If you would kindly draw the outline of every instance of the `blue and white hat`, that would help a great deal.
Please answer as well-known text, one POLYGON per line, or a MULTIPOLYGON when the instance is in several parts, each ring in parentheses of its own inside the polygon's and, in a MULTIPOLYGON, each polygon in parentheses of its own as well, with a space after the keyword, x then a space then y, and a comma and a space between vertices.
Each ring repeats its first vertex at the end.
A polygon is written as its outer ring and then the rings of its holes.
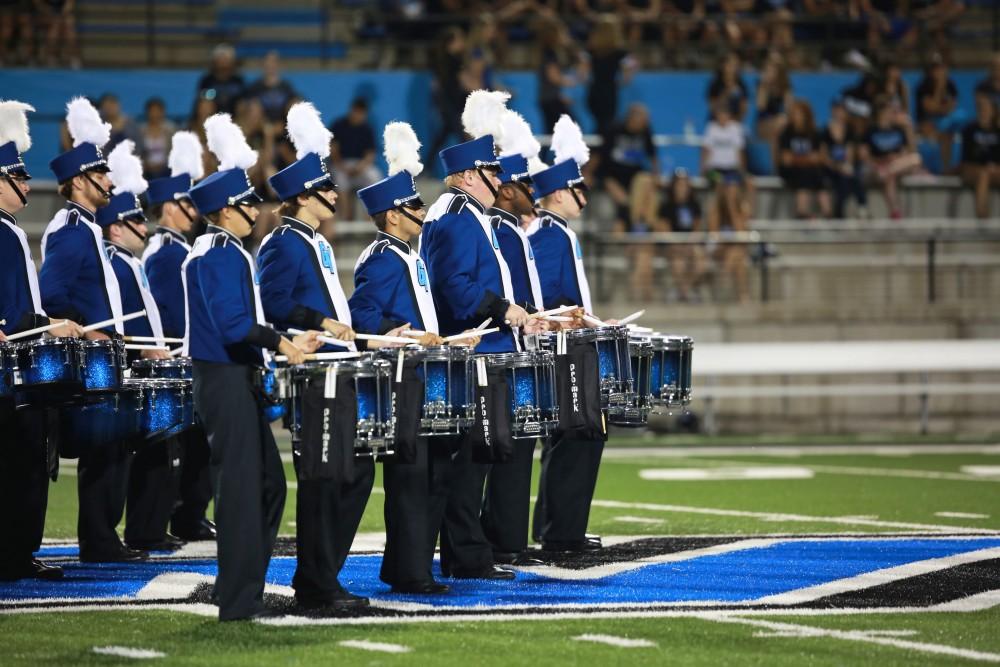
POLYGON ((212 116, 205 122, 205 126, 208 148, 215 154, 219 161, 219 171, 207 177, 190 189, 189 193, 192 200, 202 215, 208 215, 227 207, 247 203, 258 203, 263 201, 254 189, 246 170, 256 164, 258 155, 247 143, 244 135, 228 114, 220 113, 212 116))
POLYGON ((388 164, 388 177, 359 191, 358 195, 370 216, 401 206, 405 206, 418 208, 424 206, 413 179, 422 172, 423 166, 419 157, 420 142, 409 124, 401 122, 393 122, 386 125, 383 135, 384 143, 384 155, 388 164))
POLYGON ((18 101, 1 101, 0 106, 0 175, 9 176, 17 176, 23 179, 31 179, 30 175, 27 171, 21 154, 27 151, 31 145, 31 141, 27 119, 27 112, 34 112, 34 107, 18 101))
POLYGON ((110 168, 109 177, 113 185, 113 194, 106 206, 98 208, 95 215, 95 222, 102 227, 127 221, 147 222, 139 197, 148 189, 148 183, 143 177, 141 160, 134 154, 135 144, 129 139, 118 144, 110 153, 107 160, 110 168))
POLYGON ((200 179, 204 173, 202 145, 197 135, 189 131, 177 131, 171 139, 171 149, 168 160, 171 176, 154 179, 149 184, 147 195, 147 204, 152 207, 169 201, 175 201, 189 197, 189 191, 194 183, 200 179))
POLYGON ((77 97, 70 101, 67 107, 67 126, 74 145, 71 149, 59 155, 50 162, 50 168, 59 183, 63 183, 78 175, 89 171, 108 172, 109 167, 100 149, 110 141, 111 125, 102 121, 98 112, 87 98, 77 97))
POLYGON ((561 189, 573 188, 588 189, 580 168, 589 160, 590 152, 583 138, 582 132, 579 127, 569 116, 563 114, 554 126, 552 138, 552 149, 555 155, 555 162, 553 166, 533 174, 535 196, 539 199, 561 189))
POLYGON ((324 125, 318 111, 310 102, 299 102, 292 106, 287 115, 288 134, 296 150, 297 160, 287 167, 269 178, 269 183, 281 201, 284 201, 323 186, 333 186, 334 182, 326 167, 326 160, 330 153, 330 142, 333 135, 324 125))
POLYGON ((497 169, 501 168, 495 153, 493 136, 487 135, 482 137, 448 147, 439 152, 439 157, 445 172, 448 175, 482 167, 497 169))

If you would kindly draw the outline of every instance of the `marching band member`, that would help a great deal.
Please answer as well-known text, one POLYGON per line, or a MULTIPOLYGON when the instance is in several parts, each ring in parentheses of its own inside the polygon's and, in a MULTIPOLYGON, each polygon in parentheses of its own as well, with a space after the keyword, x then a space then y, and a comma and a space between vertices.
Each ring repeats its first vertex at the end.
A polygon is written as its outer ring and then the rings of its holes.
MULTIPOLYGON (((185 328, 185 306, 181 267, 191 248, 187 240, 196 220, 197 212, 189 196, 191 185, 203 176, 202 146, 196 134, 180 130, 173 135, 168 160, 171 175, 150 181, 146 199, 150 214, 157 222, 157 229, 149 240, 142 259, 151 291, 158 307, 164 334, 174 338, 184 337, 185 328)), ((177 494, 177 503, 170 520, 170 532, 182 540, 211 540, 215 538, 215 525, 204 516, 211 497, 209 473, 209 447, 201 424, 176 436, 180 445, 181 470, 177 494)))
MULTIPOLYGON (((64 575, 62 568, 43 563, 32 556, 41 546, 47 506, 50 463, 45 430, 45 411, 40 409, 23 409, 15 411, 12 403, 0 405, 0 508, 0 535, 4 536, 0 546, 0 582, 24 578, 59 579, 64 575)), ((0 259, 5 269, 0 275, 0 340, 6 340, 6 335, 53 324, 42 308, 35 266, 29 248, 26 233, 18 226, 14 215, 27 205, 30 178, 21 156, 31 145, 26 113, 35 110, 29 105, 15 101, 0 102, 0 259)), ((80 336, 80 325, 70 322, 48 331, 51 336, 80 336)))
POLYGON ((296 336, 293 341, 282 337, 265 323, 254 260, 243 247, 242 240, 251 234, 258 210, 252 205, 262 201, 251 185, 246 171, 258 158, 227 113, 209 117, 205 125, 209 148, 219 159, 219 170, 193 187, 189 193, 200 214, 208 218, 207 233, 198 238, 183 268, 187 315, 185 351, 192 357, 195 407, 204 424, 212 451, 212 474, 218 547, 218 573, 214 590, 221 621, 261 618, 275 614, 263 606, 264 579, 284 508, 286 486, 280 456, 268 422, 259 403, 256 371, 269 361, 269 350, 279 350, 295 365, 318 346, 315 332, 296 336))
MULTIPOLYGON (((408 325, 427 333, 414 341, 426 346, 443 344, 438 332, 438 321, 427 272, 423 262, 410 245, 420 236, 425 208, 413 180, 424 169, 419 159, 420 142, 407 123, 393 122, 384 129, 385 154, 389 177, 357 192, 378 230, 375 241, 362 252, 355 269, 355 290, 349 301, 355 326, 362 332, 380 334, 408 325)), ((443 594, 450 588, 433 580, 432 563, 447 498, 447 476, 452 464, 447 446, 433 448, 428 438, 417 438, 416 460, 410 463, 385 462, 384 469, 386 544, 380 574, 381 580, 392 586, 393 593, 443 594)))
MULTIPOLYGON (((486 215, 486 209, 494 204, 499 183, 500 166, 495 154, 493 137, 476 129, 494 126, 507 95, 476 91, 469 96, 463 119, 466 131, 478 138, 446 148, 439 153, 450 189, 430 210, 441 216, 424 225, 421 235, 421 255, 427 264, 442 335, 451 335, 477 326, 486 318, 502 329, 483 337, 476 351, 486 353, 513 352, 516 348, 512 327, 521 327, 527 322, 528 313, 516 303, 508 267, 501 253, 498 239, 486 215)), ((514 572, 494 565, 492 549, 483 532, 480 520, 484 483, 489 466, 473 462, 471 446, 462 441, 454 458, 453 482, 446 509, 441 540, 441 571, 457 578, 513 579, 514 572)))
MULTIPOLYGON (((124 322, 125 335, 148 337, 162 340, 164 336, 159 312, 138 255, 143 251, 147 234, 146 218, 139 199, 149 186, 142 175, 142 162, 134 153, 134 142, 126 140, 117 145, 107 157, 114 194, 107 205, 96 210, 96 223, 104 230, 105 246, 118 282, 123 312, 130 313, 144 310, 146 315, 124 322)), ((141 446, 132 456, 128 476, 125 541, 129 548, 140 550, 170 550, 178 548, 184 543, 167 534, 167 527, 174 500, 171 451, 173 443, 162 441, 141 446)), ((149 349, 139 352, 127 351, 127 359, 169 359, 166 349, 149 349)))
MULTIPOLYGON (((500 166, 500 184, 495 203, 487 212, 509 270, 516 302, 530 312, 544 310, 540 281, 530 243, 521 226, 521 217, 533 215, 534 207, 529 167, 543 165, 537 157, 541 147, 532 134, 530 127, 520 114, 509 110, 502 116, 499 131, 501 149, 500 166)), ((488 474, 482 513, 483 530, 493 546, 494 558, 497 562, 518 565, 538 565, 542 562, 527 556, 529 528, 531 475, 536 439, 514 439, 514 459, 507 463, 492 466, 488 474)), ((532 324, 540 324, 542 320, 531 320, 532 324)))
MULTIPOLYGON (((75 147, 51 160, 50 166, 59 184, 59 193, 68 199, 66 207, 58 211, 45 230, 42 241, 43 262, 39 278, 42 305, 50 316, 67 318, 85 325, 116 318, 115 324, 102 330, 86 333, 88 339, 103 339, 123 333, 121 297, 117 278, 103 243, 101 227, 96 224, 95 211, 108 203, 110 198, 107 163, 99 148, 109 141, 111 126, 102 121, 96 109, 84 98, 75 98, 67 106, 67 125, 75 147)), ((79 452, 78 476, 80 560, 88 562, 128 562, 148 558, 147 552, 125 548, 115 530, 125 510, 129 453, 124 443, 114 442, 101 447, 85 448, 79 452)))
MULTIPOLYGON (((318 231, 321 221, 335 214, 335 185, 325 166, 332 136, 312 104, 300 101, 289 109, 287 120, 288 133, 297 152, 297 160, 270 178, 269 182, 281 201, 282 224, 263 240, 258 255, 261 277, 261 299, 266 317, 282 328, 321 329, 345 341, 354 340, 351 313, 337 273, 333 249, 318 231)), ((370 458, 354 460, 345 480, 298 478, 296 517, 297 568, 292 583, 298 605, 305 609, 350 609, 368 605, 368 599, 350 594, 339 583, 338 576, 346 560, 374 482, 374 461, 370 458)))
MULTIPOLYGON (((588 314, 593 312, 588 281, 584 270, 582 250, 575 233, 569 226, 569 220, 578 219, 587 201, 581 167, 590 157, 578 126, 564 114, 554 126, 552 144, 556 164, 533 175, 536 201, 540 204, 538 217, 529 230, 528 236, 536 259, 545 308, 580 304, 588 314)), ((556 436, 545 440, 542 452, 542 467, 533 525, 534 538, 548 551, 581 551, 600 548, 599 538, 587 538, 586 529, 604 443, 600 441, 576 441, 556 436)))

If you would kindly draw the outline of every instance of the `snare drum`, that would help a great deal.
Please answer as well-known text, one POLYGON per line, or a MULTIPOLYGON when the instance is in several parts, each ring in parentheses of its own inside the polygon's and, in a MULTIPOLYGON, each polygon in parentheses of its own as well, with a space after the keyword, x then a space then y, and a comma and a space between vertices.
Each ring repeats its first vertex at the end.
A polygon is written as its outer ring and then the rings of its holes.
POLYGON ((192 379, 192 363, 190 357, 182 357, 169 359, 143 359, 134 361, 131 366, 131 378, 188 379, 192 379))
POLYGON ((71 388, 78 389, 82 384, 80 341, 74 338, 46 338, 15 344, 17 362, 17 373, 15 377, 15 386, 19 389, 71 388))
POLYGON ((609 416, 622 413, 633 400, 632 371, 629 353, 629 329, 625 326, 610 326, 588 329, 571 330, 566 334, 570 344, 583 343, 594 345, 597 351, 602 395, 602 408, 608 410, 609 416))
MULTIPOLYGON (((458 434, 472 425, 474 405, 471 367, 472 351, 466 346, 435 346, 425 348, 413 346, 404 349, 405 365, 416 365, 417 372, 424 383, 424 396, 419 435, 424 436, 458 434)), ((379 356, 393 363, 398 357, 399 349, 382 350, 379 356)))
POLYGON ((651 379, 651 366, 653 358, 653 345, 649 338, 643 337, 631 337, 629 341, 629 349, 634 391, 632 401, 624 410, 617 414, 609 415, 609 421, 617 426, 640 427, 648 424, 648 416, 652 408, 651 379))
POLYGON ((13 399, 13 389, 17 358, 15 345, 7 343, 0 343, 0 402, 13 399))
POLYGON ((555 367, 553 353, 546 351, 529 351, 516 353, 495 354, 487 356, 487 363, 491 368, 503 370, 507 381, 511 415, 510 425, 511 435, 514 439, 544 437, 550 434, 558 424, 558 410, 555 394, 555 367))
MULTIPOLYGON (((191 392, 191 381, 167 379, 129 379, 124 384, 124 389, 138 391, 140 434, 148 440, 157 440, 176 434, 185 428, 185 405, 191 392)), ((193 417, 193 403, 191 413, 193 417)))
POLYGON ((653 402, 659 407, 679 407, 690 404, 691 399, 691 369, 693 350, 693 340, 686 336, 655 334, 652 338, 654 353, 651 369, 653 402))
POLYGON ((114 391, 122 387, 126 365, 125 349, 123 340, 106 339, 108 340, 83 340, 79 342, 82 368, 82 378, 85 390, 89 392, 101 392, 114 391))
POLYGON ((70 441, 77 447, 95 447, 104 446, 109 443, 132 439, 141 435, 141 425, 140 418, 142 410, 141 393, 138 387, 125 387, 116 392, 87 397, 80 403, 62 408, 60 421, 61 437, 70 441))

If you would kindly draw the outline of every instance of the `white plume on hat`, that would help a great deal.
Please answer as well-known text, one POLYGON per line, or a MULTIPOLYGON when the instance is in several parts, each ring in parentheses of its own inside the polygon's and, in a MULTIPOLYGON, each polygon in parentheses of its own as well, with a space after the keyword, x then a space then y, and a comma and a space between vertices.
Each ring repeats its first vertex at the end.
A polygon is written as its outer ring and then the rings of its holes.
POLYGON ((124 140, 113 149, 108 156, 107 161, 110 170, 109 177, 113 185, 114 194, 119 194, 126 191, 138 197, 148 189, 148 183, 143 177, 141 160, 134 154, 135 144, 130 140, 124 140))
POLYGON ((208 148, 219 159, 219 172, 234 168, 249 169, 256 164, 259 155, 248 144, 242 131, 233 121, 230 115, 226 113, 218 113, 205 120, 205 126, 208 148))
POLYGON ((530 174, 536 173, 548 167, 538 158, 542 147, 533 134, 530 126, 521 114, 512 110, 507 110, 501 118, 500 131, 501 138, 500 143, 501 157, 520 155, 527 159, 530 174))
POLYGON ((555 163, 559 163, 571 158, 581 167, 589 160, 590 151, 584 140, 580 127, 567 115, 563 114, 554 125, 551 146, 555 156, 555 163))
POLYGON ((36 111, 31 105, 17 101, 0 101, 0 146, 13 141, 19 153, 25 153, 31 146, 31 140, 27 118, 27 113, 36 111))
POLYGON ((168 160, 168 165, 173 177, 186 174, 196 181, 204 175, 203 152, 201 141, 195 133, 188 131, 179 131, 174 133, 171 142, 171 149, 168 160))
POLYGON ((384 148, 384 155, 388 165, 388 175, 392 176, 404 170, 414 177, 420 174, 423 170, 419 152, 421 144, 410 124, 396 121, 388 123, 385 127, 383 132, 384 148))
POLYGON ((69 133, 73 139, 74 148, 86 142, 101 148, 110 140, 112 126, 101 119, 100 114, 90 101, 83 97, 77 97, 68 102, 66 119, 69 133))
POLYGON ((506 104, 510 97, 509 93, 499 91, 475 90, 468 95, 462 115, 463 130, 475 139, 488 135, 492 135, 495 141, 500 141, 501 121, 503 114, 507 111, 506 104))
POLYGON ((317 154, 321 159, 326 159, 330 153, 330 144, 333 134, 324 126, 319 112, 310 102, 298 102, 291 107, 287 115, 287 132, 296 150, 296 158, 300 159, 311 153, 317 154))

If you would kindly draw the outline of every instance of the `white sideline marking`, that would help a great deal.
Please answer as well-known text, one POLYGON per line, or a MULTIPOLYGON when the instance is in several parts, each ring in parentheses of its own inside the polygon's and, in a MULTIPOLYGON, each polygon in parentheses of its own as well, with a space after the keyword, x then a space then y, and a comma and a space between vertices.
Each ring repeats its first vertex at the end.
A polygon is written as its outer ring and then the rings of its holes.
POLYGON ((846 631, 785 623, 718 614, 705 613, 700 616, 706 620, 724 623, 741 624, 789 634, 785 636, 809 638, 826 637, 864 643, 870 643, 902 649, 968 659, 986 662, 1000 662, 1000 654, 966 649, 945 645, 914 641, 882 636, 865 631, 850 630, 846 631))
POLYGON ((855 591, 965 564, 1000 557, 1000 548, 988 548, 944 557, 924 560, 879 570, 782 593, 755 599, 756 604, 790 605, 809 602, 825 597, 851 591, 855 591))
POLYGON ((963 598, 958 599, 936 605, 931 608, 932 611, 951 612, 972 612, 986 610, 1000 605, 1000 589, 994 589, 996 590, 986 591, 963 598))
POLYGON ((703 481, 748 480, 801 479, 810 479, 814 477, 813 469, 799 466, 750 466, 748 467, 688 468, 676 468, 644 469, 639 472, 640 479, 655 481, 703 481))
POLYGON ((591 506, 615 509, 633 510, 637 509, 658 512, 671 512, 733 517, 751 518, 771 522, 829 523, 841 525, 861 525, 874 527, 942 532, 988 534, 996 534, 1000 531, 958 526, 887 521, 850 517, 829 517, 782 513, 759 512, 667 504, 647 503, 635 503, 619 501, 594 499, 591 506))
POLYGON ((402 645, 389 643, 375 642, 364 640, 344 640, 337 643, 341 646, 363 650, 398 654, 411 652, 412 648, 402 645))
POLYGON ((584 641, 605 644, 622 648, 642 648, 657 647, 656 643, 649 640, 641 639, 631 639, 627 638, 601 634, 584 634, 572 638, 576 641, 584 641))
POLYGON ((612 519, 617 522, 633 523, 654 525, 658 525, 664 523, 664 521, 660 519, 655 519, 643 517, 629 516, 620 516, 612 519))
POLYGON ((200 583, 213 583, 215 579, 213 576, 191 572, 168 572, 155 577, 139 590, 136 595, 136 599, 145 600, 186 599, 200 583))
POLYGON ((828 445, 806 446, 789 445, 745 446, 708 446, 648 447, 606 447, 602 455, 602 459, 624 459, 650 457, 663 458, 676 458, 730 456, 802 457, 811 456, 850 456, 855 455, 892 456, 908 456, 924 454, 973 454, 1000 455, 1000 444, 978 445, 962 445, 958 444, 930 445, 828 445))
POLYGON ((148 649, 141 649, 117 646, 112 646, 98 647, 96 646, 92 648, 94 654, 106 655, 134 659, 149 659, 166 657, 166 653, 148 649))
POLYGON ((891 477, 980 482, 1000 482, 1000 477, 994 478, 951 472, 896 468, 871 468, 852 466, 820 465, 813 465, 809 467, 818 472, 832 474, 879 477, 891 477))
POLYGON ((979 477, 1000 477, 1000 466, 980 465, 966 465, 961 467, 961 471, 967 474, 979 477))
POLYGON ((946 518, 971 519, 989 519, 991 515, 975 513, 957 512, 943 511, 941 512, 935 512, 935 516, 946 518))

